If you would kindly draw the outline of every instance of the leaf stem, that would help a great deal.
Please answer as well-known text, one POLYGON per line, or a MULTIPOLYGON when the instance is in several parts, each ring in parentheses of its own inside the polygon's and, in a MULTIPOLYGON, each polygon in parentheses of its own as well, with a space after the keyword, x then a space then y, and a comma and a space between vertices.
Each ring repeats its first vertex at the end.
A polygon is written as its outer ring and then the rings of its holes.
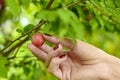
POLYGON ((77 5, 83 1, 81 0, 76 1, 78 2, 71 3, 67 5, 62 7, 63 9, 67 7, 68 8, 72 7, 76 5, 77 5))

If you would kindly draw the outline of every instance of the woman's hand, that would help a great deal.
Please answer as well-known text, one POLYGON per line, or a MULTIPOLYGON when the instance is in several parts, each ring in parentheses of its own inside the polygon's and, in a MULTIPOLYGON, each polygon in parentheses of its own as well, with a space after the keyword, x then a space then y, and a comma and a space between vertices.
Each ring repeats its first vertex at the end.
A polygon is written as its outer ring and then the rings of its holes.
POLYGON ((43 45, 39 48, 35 47, 33 44, 29 44, 28 47, 33 53, 36 56, 45 63, 46 67, 48 67, 48 71, 57 77, 58 79, 63 80, 119 80, 120 70, 119 67, 120 63, 119 59, 114 57, 107 54, 103 51, 89 44, 82 41, 77 41, 77 43, 75 44, 69 39, 65 38, 64 40, 60 40, 56 37, 54 36, 50 36, 44 35, 45 39, 51 43, 57 46, 56 48, 53 48, 45 44, 43 45), (65 47, 69 49, 70 50, 64 50, 63 47, 65 47), (117 71, 118 69, 119 71, 117 71))

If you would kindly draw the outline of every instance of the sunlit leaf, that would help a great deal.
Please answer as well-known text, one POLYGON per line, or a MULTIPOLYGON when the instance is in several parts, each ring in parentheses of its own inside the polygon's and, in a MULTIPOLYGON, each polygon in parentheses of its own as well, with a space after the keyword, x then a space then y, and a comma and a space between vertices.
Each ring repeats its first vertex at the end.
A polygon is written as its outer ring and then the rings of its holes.
POLYGON ((35 18, 41 19, 39 20, 43 20, 54 21, 56 19, 57 15, 55 11, 51 11, 45 10, 43 11, 38 11, 35 15, 34 14, 35 18))
POLYGON ((27 5, 25 6, 29 5, 29 4, 31 0, 19 0, 21 4, 22 3, 23 5, 27 5))
POLYGON ((7 62, 6 58, 5 58, 1 56, 0 57, 0 77, 2 77, 7 78, 7 74, 8 70, 6 66, 7 62))
POLYGON ((35 27, 33 26, 35 25, 29 24, 28 25, 24 27, 24 33, 26 33, 35 27))
POLYGON ((20 29, 16 29, 16 30, 18 33, 22 33, 24 32, 20 29))
POLYGON ((14 16, 18 16, 20 12, 20 8, 19 4, 17 0, 6 0, 6 2, 11 12, 14 16))

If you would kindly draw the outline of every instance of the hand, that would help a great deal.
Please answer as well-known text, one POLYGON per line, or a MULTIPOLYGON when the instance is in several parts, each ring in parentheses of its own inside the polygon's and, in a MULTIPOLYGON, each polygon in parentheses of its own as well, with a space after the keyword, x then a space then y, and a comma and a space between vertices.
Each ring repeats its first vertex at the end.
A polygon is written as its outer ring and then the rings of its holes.
POLYGON ((57 77, 58 79, 63 80, 119 80, 120 71, 118 71, 120 66, 120 60, 117 58, 107 54, 103 51, 89 44, 82 41, 77 41, 77 43, 75 44, 70 40, 69 39, 59 40, 57 37, 53 36, 48 36, 44 35, 45 39, 51 43, 57 45, 57 49, 54 49, 49 46, 44 44, 39 48, 38 48, 31 44, 28 45, 28 47, 33 53, 36 56, 45 63, 48 68, 48 71, 57 77), (70 50, 65 51, 62 47, 65 47, 69 49, 70 50))

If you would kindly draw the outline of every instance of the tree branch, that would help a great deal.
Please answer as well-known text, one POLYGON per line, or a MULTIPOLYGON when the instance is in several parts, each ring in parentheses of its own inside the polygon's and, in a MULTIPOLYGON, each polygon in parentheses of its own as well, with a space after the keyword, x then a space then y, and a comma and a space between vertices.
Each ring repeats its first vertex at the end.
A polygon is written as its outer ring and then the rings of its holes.
MULTIPOLYGON (((89 0, 90 2, 93 6, 94 7, 103 15, 107 17, 112 21, 118 23, 118 21, 115 20, 113 16, 106 13, 101 9, 91 0, 89 0)), ((120 24, 120 23, 119 23, 119 24, 120 24)))
POLYGON ((46 5, 46 10, 48 10, 54 1, 55 0, 50 0, 47 6, 46 5))
MULTIPOLYGON (((19 37, 6 46, 5 48, 0 51, 0 53, 3 53, 3 51, 9 47, 15 42, 18 40, 19 40, 23 37, 27 36, 28 38, 28 34, 29 34, 33 31, 38 31, 38 30, 42 25, 46 23, 47 22, 43 20, 39 22, 36 26, 36 27, 24 34, 19 37)), ((52 4, 54 0, 50 0, 47 6, 46 7, 47 11, 49 9, 52 4)), ((4 56, 8 56, 12 49, 12 52, 14 48, 15 50, 15 47, 11 48, 9 51, 5 52, 6 54, 7 55, 4 54, 4 56)), ((24 41, 25 42, 28 40, 24 41)), ((18 42, 18 44, 19 44, 19 43, 18 42)), ((23 43, 22 42, 22 44, 23 44, 23 43)), ((17 46, 16 45, 16 47, 17 47, 17 46)))
POLYGON ((2 54, 2 56, 6 57, 10 55, 9 54, 13 51, 18 47, 22 46, 28 39, 28 37, 24 38, 23 40, 19 42, 14 46, 7 51, 2 54))
POLYGON ((76 5, 77 5, 82 2, 82 0, 78 0, 78 1, 67 5, 62 7, 63 8, 67 7, 68 8, 72 7, 76 5))
MULTIPOLYGON (((25 43, 28 39, 28 34, 29 34, 34 31, 36 31, 34 32, 38 31, 41 26, 47 22, 48 21, 42 20, 40 21, 39 22, 36 26, 36 27, 33 28, 33 29, 22 35, 16 39, 14 40, 3 49, 0 51, 1 54, 2 52, 3 56, 7 57, 12 51, 13 51, 18 47, 25 43), (14 43, 24 37, 25 37, 27 37, 21 41, 7 51, 5 53, 4 50, 6 50, 8 48, 14 43)), ((74 3, 69 4, 66 6, 61 8, 63 8, 67 7, 68 8, 76 5, 82 1, 80 0, 74 3)), ((46 10, 50 9, 50 7, 54 1, 55 0, 50 0, 47 6, 46 5, 46 10)))
POLYGON ((45 21, 41 21, 36 25, 37 26, 33 28, 33 29, 22 35, 13 41, 11 41, 11 43, 3 49, 0 51, 0 53, 1 53, 10 46, 15 42, 18 40, 19 40, 24 37, 27 36, 29 35, 27 34, 29 34, 33 31, 37 29, 39 29, 37 28, 41 26, 45 23, 47 22, 45 21))

